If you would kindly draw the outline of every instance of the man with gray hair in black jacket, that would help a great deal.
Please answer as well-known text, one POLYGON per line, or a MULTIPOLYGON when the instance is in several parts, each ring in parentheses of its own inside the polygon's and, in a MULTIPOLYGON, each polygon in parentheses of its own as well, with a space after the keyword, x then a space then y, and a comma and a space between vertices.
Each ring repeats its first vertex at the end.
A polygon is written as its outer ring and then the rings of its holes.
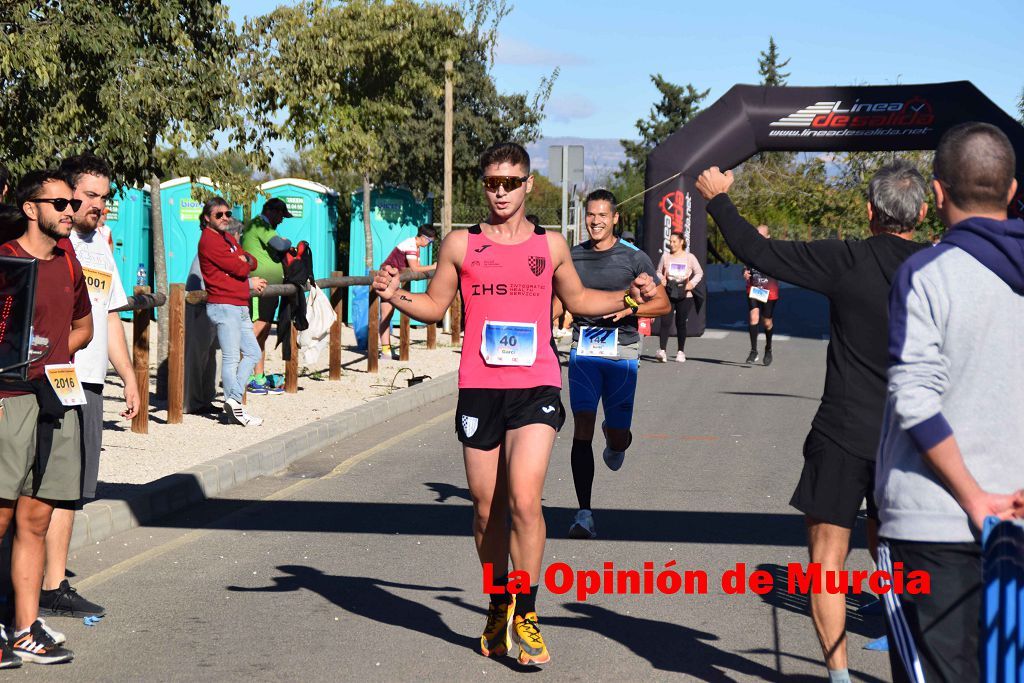
MULTIPOLYGON (((827 240, 801 242, 766 239, 740 215, 726 193, 734 180, 731 170, 723 173, 715 166, 701 173, 696 188, 709 202, 707 207, 737 259, 769 276, 824 294, 830 301, 830 337, 824 393, 804 445, 804 467, 790 504, 805 514, 811 563, 820 563, 823 573, 843 570, 848 553, 851 534, 863 501, 868 500, 868 541, 874 555, 877 535, 877 514, 873 499, 875 460, 886 393, 888 299, 895 272, 907 258, 927 245, 912 241, 915 229, 927 212, 925 181, 919 172, 904 160, 881 168, 870 182, 866 210, 872 236, 865 240, 827 240)), ((812 617, 832 683, 848 683, 845 595, 825 593, 810 595, 812 617)))

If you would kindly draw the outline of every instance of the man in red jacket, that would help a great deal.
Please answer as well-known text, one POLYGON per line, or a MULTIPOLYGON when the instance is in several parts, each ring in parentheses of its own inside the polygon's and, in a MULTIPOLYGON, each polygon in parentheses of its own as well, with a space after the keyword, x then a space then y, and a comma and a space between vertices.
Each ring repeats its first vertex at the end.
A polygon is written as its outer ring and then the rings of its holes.
POLYGON ((236 239, 227 229, 232 217, 229 204, 222 198, 214 197, 205 203, 200 217, 201 235, 198 248, 199 263, 208 296, 207 315, 216 327, 218 339, 222 352, 222 384, 225 397, 224 411, 230 421, 245 426, 260 426, 263 419, 247 414, 241 403, 245 385, 260 356, 260 349, 255 336, 248 306, 251 289, 260 294, 267 285, 266 279, 248 276, 257 266, 256 258, 242 250, 236 239))

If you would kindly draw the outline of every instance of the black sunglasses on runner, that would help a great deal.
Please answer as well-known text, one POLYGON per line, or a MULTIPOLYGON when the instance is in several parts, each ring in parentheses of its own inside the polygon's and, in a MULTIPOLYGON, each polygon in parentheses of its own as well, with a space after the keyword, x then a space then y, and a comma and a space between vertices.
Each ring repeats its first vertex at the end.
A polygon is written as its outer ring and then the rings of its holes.
POLYGON ((70 205, 73 211, 77 212, 80 208, 83 202, 79 199, 49 198, 38 198, 29 200, 34 203, 47 203, 52 205, 57 212, 62 212, 70 205))
POLYGON ((212 214, 213 218, 219 219, 223 217, 232 218, 232 211, 221 211, 212 214))
POLYGON ((496 192, 500 187, 504 187, 509 192, 517 190, 524 182, 528 180, 528 176, 519 177, 511 176, 487 176, 483 178, 483 183, 486 189, 491 192, 496 192))

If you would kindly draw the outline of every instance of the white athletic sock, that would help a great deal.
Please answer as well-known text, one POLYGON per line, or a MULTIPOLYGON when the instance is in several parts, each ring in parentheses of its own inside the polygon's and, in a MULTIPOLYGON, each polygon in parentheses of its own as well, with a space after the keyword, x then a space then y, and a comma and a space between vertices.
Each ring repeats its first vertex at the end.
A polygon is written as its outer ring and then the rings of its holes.
POLYGON ((852 683, 848 669, 836 670, 828 669, 829 679, 830 683, 852 683))

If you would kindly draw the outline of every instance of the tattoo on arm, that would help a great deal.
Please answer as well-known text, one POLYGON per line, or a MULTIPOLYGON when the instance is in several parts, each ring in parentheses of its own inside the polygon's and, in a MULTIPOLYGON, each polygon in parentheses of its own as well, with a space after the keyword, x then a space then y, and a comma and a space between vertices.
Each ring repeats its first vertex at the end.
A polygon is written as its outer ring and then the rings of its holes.
POLYGON ((412 302, 412 299, 409 297, 404 295, 400 295, 400 300, 408 302, 412 302))

